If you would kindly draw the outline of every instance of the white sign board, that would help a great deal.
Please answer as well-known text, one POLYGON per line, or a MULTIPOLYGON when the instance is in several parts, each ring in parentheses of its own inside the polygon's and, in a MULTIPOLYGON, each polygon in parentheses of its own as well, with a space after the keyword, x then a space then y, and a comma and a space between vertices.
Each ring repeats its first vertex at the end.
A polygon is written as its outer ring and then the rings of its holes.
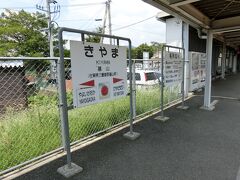
POLYGON ((183 62, 182 58, 181 53, 175 52, 165 52, 164 71, 164 81, 166 86, 170 86, 179 85, 182 81, 182 75, 183 65, 182 67, 183 62))
POLYGON ((204 87, 205 87, 206 72, 206 64, 207 58, 205 53, 200 53, 200 83, 199 88, 204 87))
POLYGON ((190 86, 191 88, 190 89, 191 91, 195 91, 195 90, 199 89, 199 82, 200 78, 199 65, 200 60, 199 57, 199 53, 195 52, 192 52, 190 56, 191 60, 189 61, 191 61, 190 65, 191 63, 190 80, 191 78, 190 86))
POLYGON ((194 91, 201 88, 205 86, 206 70, 206 55, 205 53, 195 52, 191 52, 189 53, 190 61, 190 89, 188 90, 193 91, 194 91))
POLYGON ((77 41, 70 41, 71 61, 72 76, 73 86, 73 99, 74 107, 81 107, 105 101, 111 100, 125 96, 126 96, 127 92, 127 74, 126 51, 126 47, 94 43, 85 42, 77 41))

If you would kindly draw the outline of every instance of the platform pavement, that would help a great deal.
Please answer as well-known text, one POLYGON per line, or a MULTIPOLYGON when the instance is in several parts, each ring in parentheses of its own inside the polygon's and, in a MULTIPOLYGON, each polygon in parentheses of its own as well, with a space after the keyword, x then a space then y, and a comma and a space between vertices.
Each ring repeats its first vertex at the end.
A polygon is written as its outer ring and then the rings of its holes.
MULTIPOLYGON (((84 168, 83 172, 71 178, 77 180, 235 180, 239 171, 240 163, 240 102, 237 100, 213 98, 219 100, 214 111, 207 111, 199 109, 203 102, 203 97, 197 96, 187 101, 186 104, 190 106, 190 109, 185 111, 177 109, 174 107, 166 110, 165 114, 170 117, 170 120, 164 123, 154 120, 153 116, 135 125, 134 130, 141 133, 141 137, 134 141, 130 141, 121 137, 129 129, 125 129, 117 133, 73 153, 73 161, 84 168)), ((46 180, 57 180, 66 179, 57 173, 57 168, 65 164, 65 156, 19 177, 16 179, 21 180, 39 179, 46 180)), ((213 95, 237 97, 240 95, 240 75, 229 77, 225 80, 221 80, 213 82, 213 95)))

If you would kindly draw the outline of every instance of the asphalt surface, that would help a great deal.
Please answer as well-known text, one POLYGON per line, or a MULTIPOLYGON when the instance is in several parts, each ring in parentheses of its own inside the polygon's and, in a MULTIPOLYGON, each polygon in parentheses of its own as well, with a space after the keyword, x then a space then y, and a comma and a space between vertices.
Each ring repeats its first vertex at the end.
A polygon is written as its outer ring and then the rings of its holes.
MULTIPOLYGON (((170 120, 164 123, 154 120, 155 115, 135 125, 134 130, 141 133, 141 137, 134 141, 130 141, 123 138, 121 135, 129 130, 125 129, 78 151, 73 153, 73 161, 84 168, 83 172, 69 179, 78 180, 232 180, 236 179, 239 170, 240 164, 240 101, 227 99, 220 99, 214 111, 199 110, 203 103, 203 97, 199 96, 191 99, 185 103, 191 107, 186 111, 177 109, 173 107, 165 111, 165 114, 170 117, 170 120)), ((46 180, 51 179, 61 180, 65 178, 56 172, 57 168, 65 164, 65 157, 54 161, 18 178, 19 180, 40 179, 46 180)), ((227 80, 221 80, 213 83, 213 95, 224 96, 239 97, 240 93, 240 75, 231 77, 227 77, 227 80)))
POLYGON ((218 96, 232 97, 236 98, 240 98, 240 76, 238 73, 237 75, 227 76, 226 76, 225 80, 219 80, 213 81, 213 83, 212 94, 218 96))

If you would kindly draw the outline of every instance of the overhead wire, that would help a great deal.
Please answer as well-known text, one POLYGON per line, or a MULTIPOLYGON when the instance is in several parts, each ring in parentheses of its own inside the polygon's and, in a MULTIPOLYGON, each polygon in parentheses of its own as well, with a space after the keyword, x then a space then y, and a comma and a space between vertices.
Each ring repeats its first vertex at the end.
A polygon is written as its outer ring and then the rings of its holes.
POLYGON ((126 25, 112 30, 112 31, 116 31, 126 28, 130 27, 135 25, 146 21, 151 19, 155 17, 155 15, 150 17, 149 17, 142 20, 138 21, 137 22, 126 25))
MULTIPOLYGON (((130 27, 127 29, 131 30, 141 32, 152 34, 159 35, 159 33, 157 32, 147 31, 142 29, 138 29, 130 27)), ((122 26, 120 25, 112 24, 114 25, 112 26, 122 26)))
MULTIPOLYGON (((62 8, 74 7, 85 6, 91 6, 105 4, 105 2, 99 2, 97 3, 86 3, 80 4, 66 5, 61 5, 62 8)), ((25 6, 21 6, 17 7, 0 7, 0 9, 35 9, 35 7, 28 6, 24 7, 25 6)))
MULTIPOLYGON (((141 32, 152 34, 157 35, 161 34, 156 32, 147 31, 140 29, 139 29, 128 27, 129 31, 130 30, 141 32)), ((118 26, 122 26, 120 25, 113 24, 111 25, 118 26)))
POLYGON ((62 20, 58 20, 58 22, 65 22, 78 21, 92 21, 92 19, 64 19, 62 20))
POLYGON ((90 27, 93 23, 97 16, 97 15, 101 13, 105 6, 103 7, 102 7, 98 10, 100 11, 98 11, 89 19, 93 20, 88 23, 86 23, 88 24, 84 26, 83 29, 86 29, 90 27))
POLYGON ((105 4, 105 2, 100 2, 96 3, 87 3, 81 4, 67 5, 62 5, 62 7, 71 7, 84 6, 89 6, 98 5, 105 4))

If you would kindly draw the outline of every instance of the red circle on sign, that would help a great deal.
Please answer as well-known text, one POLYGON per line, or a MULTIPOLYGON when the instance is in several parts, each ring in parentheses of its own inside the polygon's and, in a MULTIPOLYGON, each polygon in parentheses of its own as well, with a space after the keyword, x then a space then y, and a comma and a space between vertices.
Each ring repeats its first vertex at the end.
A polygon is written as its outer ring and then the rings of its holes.
POLYGON ((104 85, 104 87, 103 85, 101 89, 101 93, 104 97, 105 96, 108 94, 108 87, 104 85))

